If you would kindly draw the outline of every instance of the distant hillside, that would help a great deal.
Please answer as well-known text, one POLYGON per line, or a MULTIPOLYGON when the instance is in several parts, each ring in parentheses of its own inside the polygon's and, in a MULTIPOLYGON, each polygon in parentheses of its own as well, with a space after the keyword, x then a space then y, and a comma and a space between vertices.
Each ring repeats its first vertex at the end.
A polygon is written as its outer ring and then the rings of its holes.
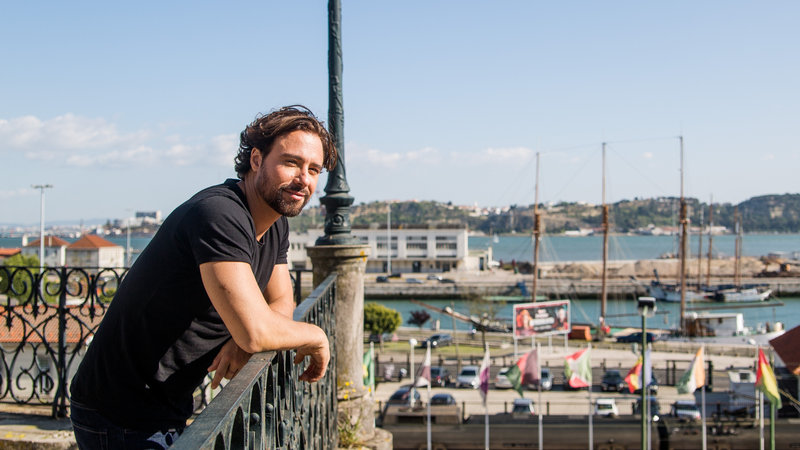
MULTIPOLYGON (((409 201, 392 203, 392 223, 412 224, 454 223, 467 225, 471 229, 487 233, 529 232, 533 226, 533 205, 523 206, 513 205, 500 213, 493 212, 486 215, 479 215, 451 204, 432 201, 409 201)), ((738 204, 744 232, 800 232, 800 194, 785 194, 754 197, 738 204)), ((671 196, 662 198, 625 200, 609 205, 609 215, 613 230, 622 232, 646 227, 651 224, 658 226, 672 226, 678 222, 679 199, 671 196)), ((602 224, 601 206, 578 203, 562 203, 551 206, 539 206, 547 232, 555 233, 582 228, 597 228, 602 224)), ((386 223, 387 202, 368 203, 351 206, 351 224, 386 223)), ((324 219, 319 208, 308 208, 298 217, 289 219, 293 230, 303 230, 323 225, 324 219)), ((734 223, 734 204, 714 204, 714 224, 732 228, 734 223)), ((708 205, 693 198, 687 198, 687 213, 694 227, 700 224, 701 208, 704 216, 703 224, 708 224, 708 205)))

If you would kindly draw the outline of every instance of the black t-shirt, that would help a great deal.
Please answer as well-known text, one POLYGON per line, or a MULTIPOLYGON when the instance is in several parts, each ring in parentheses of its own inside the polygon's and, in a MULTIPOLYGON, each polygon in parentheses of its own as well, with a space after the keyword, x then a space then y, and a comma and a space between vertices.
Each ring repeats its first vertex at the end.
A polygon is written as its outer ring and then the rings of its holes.
POLYGON ((275 264, 287 264, 288 222, 283 216, 265 233, 260 242, 256 241, 254 224, 244 195, 233 178, 221 185, 210 187, 198 193, 171 213, 123 280, 72 382, 71 395, 75 401, 98 410, 118 426, 145 431, 184 427, 193 410, 193 393, 207 374, 207 369, 231 335, 210 301, 202 282, 199 267, 203 263, 217 261, 236 261, 250 264, 262 293, 268 284, 275 264))

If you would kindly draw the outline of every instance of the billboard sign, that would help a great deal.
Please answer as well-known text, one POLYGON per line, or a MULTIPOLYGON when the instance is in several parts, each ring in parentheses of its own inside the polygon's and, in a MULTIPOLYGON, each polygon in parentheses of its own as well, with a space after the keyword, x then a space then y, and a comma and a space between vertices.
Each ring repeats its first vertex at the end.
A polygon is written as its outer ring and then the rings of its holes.
POLYGON ((555 301, 519 304, 514 305, 514 316, 513 333, 515 339, 527 337, 552 335, 567 334, 571 331, 571 309, 569 300, 560 300, 555 301))

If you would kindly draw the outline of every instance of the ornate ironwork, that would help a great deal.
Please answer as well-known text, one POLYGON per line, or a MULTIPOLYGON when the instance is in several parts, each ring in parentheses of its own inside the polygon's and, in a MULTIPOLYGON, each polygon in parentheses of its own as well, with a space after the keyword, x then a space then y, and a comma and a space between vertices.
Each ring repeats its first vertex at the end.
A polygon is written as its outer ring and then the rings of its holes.
POLYGON ((172 447, 176 450, 187 449, 254 449, 258 448, 283 449, 336 449, 338 441, 337 419, 335 313, 335 273, 315 289, 294 311, 294 320, 312 323, 321 327, 330 336, 331 360, 325 377, 316 384, 297 381, 306 364, 293 365, 294 351, 267 352, 254 355, 235 378, 231 380, 185 431, 172 447))
POLYGON ((117 287, 127 273, 126 268, 90 268, 44 267, 0 266, 0 359, 0 400, 24 404, 31 403, 52 404, 54 417, 65 417, 68 394, 67 387, 87 345, 103 317, 117 287))

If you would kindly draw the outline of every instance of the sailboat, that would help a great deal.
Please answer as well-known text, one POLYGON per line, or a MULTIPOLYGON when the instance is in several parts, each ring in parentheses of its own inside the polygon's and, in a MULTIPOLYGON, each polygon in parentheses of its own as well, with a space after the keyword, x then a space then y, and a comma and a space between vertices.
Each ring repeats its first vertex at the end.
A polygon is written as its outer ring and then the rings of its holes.
POLYGON ((734 206, 734 211, 736 240, 735 247, 734 285, 718 285, 713 292, 713 296, 714 300, 724 302, 757 302, 766 301, 770 296, 772 292, 768 285, 743 285, 741 282, 741 260, 742 252, 743 232, 738 211, 738 206, 734 206))

